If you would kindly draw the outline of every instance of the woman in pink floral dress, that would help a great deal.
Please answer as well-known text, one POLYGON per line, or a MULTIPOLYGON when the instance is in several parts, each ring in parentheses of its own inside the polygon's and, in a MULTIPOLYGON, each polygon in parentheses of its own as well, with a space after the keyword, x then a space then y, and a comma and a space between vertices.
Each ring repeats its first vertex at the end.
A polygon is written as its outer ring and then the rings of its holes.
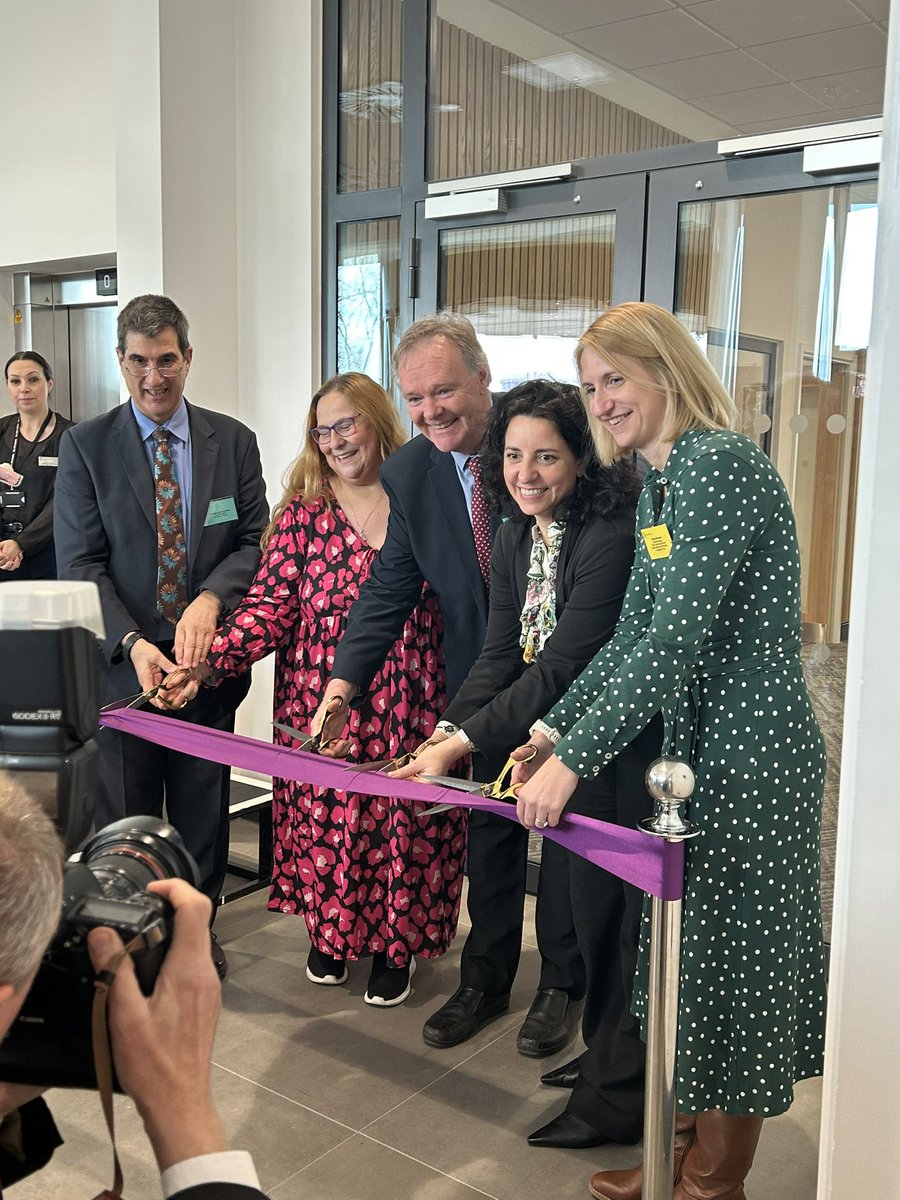
MULTIPOLYGON (((320 703, 347 616, 387 531, 388 499, 378 478, 381 461, 405 440, 397 413, 387 393, 364 374, 348 373, 329 379, 312 400, 304 446, 287 476, 285 492, 263 537, 263 559, 247 596, 220 627, 208 657, 211 683, 241 672, 272 651, 276 653, 274 719, 306 733, 320 703)), ((311 942, 306 974, 313 983, 337 985, 349 978, 346 963, 371 954, 372 966, 365 1001, 378 1006, 398 1005, 410 994, 415 955, 428 959, 442 955, 454 938, 459 910, 465 842, 465 813, 456 809, 419 821, 421 805, 273 780, 274 870, 269 909, 304 915, 311 942)), ((440 616, 428 587, 363 703, 350 715, 351 760, 380 760, 413 749, 431 734, 444 703, 440 616)), ((276 729, 275 741, 295 745, 276 729)))

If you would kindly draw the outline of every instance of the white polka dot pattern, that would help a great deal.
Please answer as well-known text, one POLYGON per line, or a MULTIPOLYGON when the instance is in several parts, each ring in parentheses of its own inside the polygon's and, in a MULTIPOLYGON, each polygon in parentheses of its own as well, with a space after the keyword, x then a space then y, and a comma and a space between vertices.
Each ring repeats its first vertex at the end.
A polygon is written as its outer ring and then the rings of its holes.
MULTIPOLYGON (((800 667, 800 569, 793 513, 782 481, 769 459, 743 434, 689 432, 677 441, 663 472, 649 472, 638 507, 638 528, 665 522, 674 538, 670 558, 651 560, 638 531, 634 567, 619 624, 612 638, 545 720, 564 735, 554 752, 581 776, 595 776, 662 707, 668 747, 691 760, 698 780, 688 813, 704 832, 688 846, 684 908, 678 1067, 678 1104, 685 1112, 720 1107, 733 1114, 773 1115, 789 1108, 794 1081, 822 1072, 825 986, 819 893, 819 824, 824 773, 824 747, 800 667)), ((635 991, 635 1010, 643 1017, 645 945, 635 991)))

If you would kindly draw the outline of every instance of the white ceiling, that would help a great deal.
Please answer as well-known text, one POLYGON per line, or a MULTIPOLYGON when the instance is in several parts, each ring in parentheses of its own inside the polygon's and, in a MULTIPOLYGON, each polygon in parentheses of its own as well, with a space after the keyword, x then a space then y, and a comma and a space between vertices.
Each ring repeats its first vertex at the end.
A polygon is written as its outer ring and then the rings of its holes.
MULTIPOLYGON (((767 131, 879 115, 882 109, 889 0, 492 0, 487 7, 505 10, 510 26, 509 48, 521 52, 523 42, 530 44, 530 60, 540 60, 539 31, 547 35, 547 56, 569 49, 606 69, 609 82, 590 85, 596 90, 689 137, 698 138, 767 131)), ((447 0, 441 5, 448 20, 454 20, 454 10, 468 6, 458 0, 447 0)))

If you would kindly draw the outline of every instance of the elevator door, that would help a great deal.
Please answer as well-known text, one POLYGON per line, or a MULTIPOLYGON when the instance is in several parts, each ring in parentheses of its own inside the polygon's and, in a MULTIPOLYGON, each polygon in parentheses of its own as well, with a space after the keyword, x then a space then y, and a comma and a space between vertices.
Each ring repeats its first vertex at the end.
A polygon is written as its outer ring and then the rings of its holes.
POLYGON ((76 421, 83 421, 115 407, 119 403, 120 379, 115 350, 117 313, 116 301, 97 303, 93 273, 88 276, 51 276, 31 279, 30 346, 18 348, 36 350, 46 357, 54 370, 55 380, 53 408, 76 421))

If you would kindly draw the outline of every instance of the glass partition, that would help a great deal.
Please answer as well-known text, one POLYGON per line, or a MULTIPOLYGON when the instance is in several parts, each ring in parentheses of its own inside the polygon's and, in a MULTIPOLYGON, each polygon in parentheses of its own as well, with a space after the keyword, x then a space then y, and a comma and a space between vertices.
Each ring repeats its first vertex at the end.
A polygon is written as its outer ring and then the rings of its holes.
POLYGON ((548 376, 575 382, 573 355, 576 340, 599 311, 611 301, 617 215, 613 211, 575 216, 442 231, 440 242, 440 307, 451 307, 472 320, 491 365, 493 389, 506 390, 525 379, 548 376))
POLYGON ((386 218, 367 222, 345 223, 339 227, 337 265, 337 371, 361 371, 389 388, 391 352, 398 333, 400 261, 400 218, 386 218))
POLYGON ((428 178, 434 182, 674 145, 690 139, 604 96, 613 82, 610 68, 587 50, 581 52, 491 1, 475 4, 453 0, 438 0, 430 34, 428 118, 428 178))
POLYGON ((345 193, 399 187, 401 160, 401 131, 403 108, 402 33, 402 0, 340 0, 340 35, 338 192, 345 193))
POLYGON ((877 226, 876 183, 868 182, 735 199, 691 202, 680 205, 676 311, 706 351, 736 403, 739 427, 771 454, 789 488, 797 519, 803 567, 803 611, 809 639, 838 643, 849 616, 855 480, 873 293, 875 237, 877 226))

